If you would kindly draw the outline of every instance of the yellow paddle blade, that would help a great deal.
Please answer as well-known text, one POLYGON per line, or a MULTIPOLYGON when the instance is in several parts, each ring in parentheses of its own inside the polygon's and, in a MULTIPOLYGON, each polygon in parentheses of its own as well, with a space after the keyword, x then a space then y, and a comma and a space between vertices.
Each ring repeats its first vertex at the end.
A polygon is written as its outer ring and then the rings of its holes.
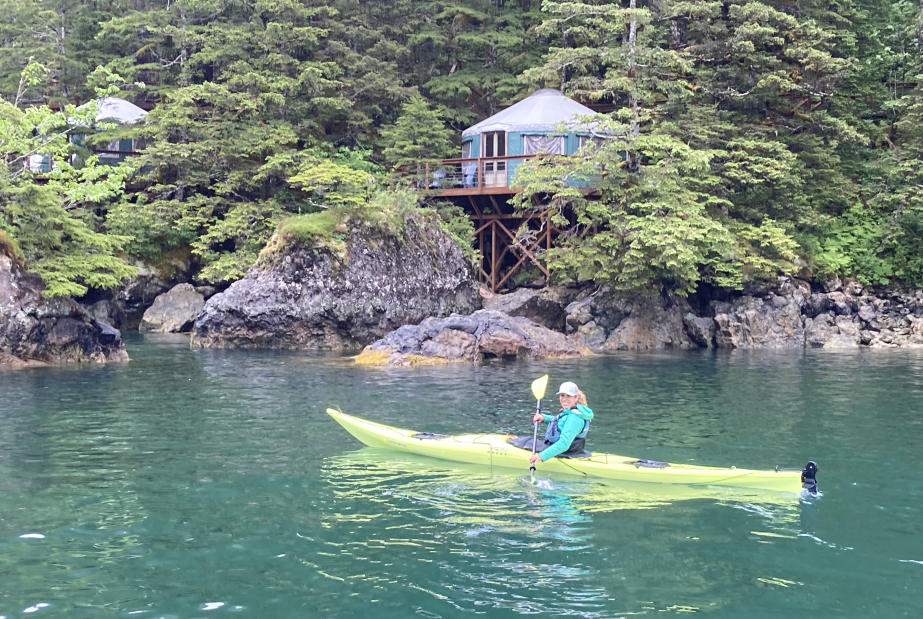
POLYGON ((533 396, 538 400, 543 399, 547 386, 549 377, 547 374, 532 382, 531 389, 533 396))

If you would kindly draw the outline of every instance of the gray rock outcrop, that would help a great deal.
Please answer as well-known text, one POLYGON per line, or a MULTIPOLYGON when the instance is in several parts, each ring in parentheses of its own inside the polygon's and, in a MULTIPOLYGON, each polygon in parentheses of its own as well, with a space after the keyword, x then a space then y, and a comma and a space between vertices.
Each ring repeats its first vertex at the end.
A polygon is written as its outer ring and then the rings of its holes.
POLYGON ((511 317, 498 311, 480 310, 468 316, 454 314, 446 318, 429 318, 417 325, 403 326, 366 347, 356 359, 358 363, 401 365, 453 361, 476 361, 488 358, 521 359, 566 358, 586 356, 589 352, 580 341, 549 329, 524 317, 511 317))
POLYGON ((39 278, 25 271, 15 260, 0 251, 0 365, 17 367, 74 362, 94 362, 127 361, 128 356, 118 330, 95 319, 70 298, 47 298, 42 294, 43 286, 39 278))
POLYGON ((278 249, 249 271, 247 276, 208 300, 193 326, 191 345, 202 347, 252 347, 358 349, 403 325, 416 324, 429 317, 447 316, 454 312, 468 314, 480 308, 480 300, 468 266, 457 244, 440 230, 434 215, 418 209, 407 213, 401 234, 350 218, 341 226, 346 248, 339 250, 324 242, 278 249))
POLYGON ((576 294, 577 299, 565 308, 567 331, 579 333, 592 351, 706 348, 730 349, 797 348, 855 349, 864 346, 875 348, 923 348, 923 291, 912 294, 884 291, 871 294, 859 284, 835 279, 825 283, 828 292, 812 292, 808 282, 781 276, 777 282, 752 285, 745 293, 727 300, 714 300, 695 311, 684 301, 669 301, 659 297, 621 297, 604 289, 590 296, 587 289, 576 294))
POLYGON ((219 290, 212 286, 194 284, 201 266, 197 257, 191 253, 191 247, 181 247, 163 253, 155 260, 149 262, 135 261, 136 275, 111 290, 91 290, 85 297, 77 299, 95 318, 123 330, 140 330, 144 314, 159 296, 167 292, 177 284, 189 283, 195 286, 195 290, 207 300, 219 290))
POLYGON ((598 350, 604 351, 627 350, 645 350, 690 349, 699 347, 686 331, 684 316, 691 312, 691 308, 685 300, 672 300, 659 296, 617 296, 607 292, 598 294, 592 305, 595 323, 606 329, 608 336, 598 350))
POLYGON ((139 274, 114 291, 111 299, 103 299, 93 304, 91 311, 105 316, 102 312, 107 312, 113 323, 124 329, 134 330, 139 328, 145 311, 150 307, 157 297, 170 289, 171 278, 161 274, 159 270, 140 263, 135 263, 139 274))
POLYGON ((730 302, 712 303, 711 308, 717 328, 715 339, 718 348, 788 348, 805 346, 805 333, 802 312, 805 297, 811 293, 806 284, 793 284, 790 280, 781 281, 778 288, 761 298, 747 295, 730 302))
POLYGON ((151 331, 165 333, 175 333, 188 332, 191 328, 193 323, 205 304, 205 297, 187 282, 174 287, 167 292, 156 297, 153 304, 145 312, 139 327, 139 331, 151 331))
MULTIPOLYGON (((875 348, 915 348, 923 346, 923 292, 904 294, 893 291, 882 291, 872 294, 856 282, 845 282, 836 278, 825 283, 826 292, 810 292, 807 284, 781 277, 778 286, 762 300, 764 305, 771 302, 772 309, 764 313, 762 324, 773 334, 756 347, 804 347, 834 349, 854 349, 864 346, 875 348)), ((754 301, 738 301, 738 303, 751 303, 754 301)))
MULTIPOLYGON (((661 296, 619 295, 611 292, 608 288, 555 286, 540 291, 522 290, 485 299, 484 308, 525 316, 550 328, 574 335, 591 351, 690 349, 700 346, 686 324, 684 316, 691 313, 691 308, 685 300, 672 300, 661 296)), ((706 326, 702 326, 698 335, 713 340, 706 326)), ((713 325, 713 319, 704 319, 713 325)))
POLYGON ((537 290, 526 288, 521 288, 507 294, 487 294, 482 303, 483 309, 502 312, 513 317, 519 316, 527 318, 550 329, 564 332, 565 326, 565 320, 568 314, 566 309, 577 295, 579 290, 562 286, 553 286, 537 290))
POLYGON ((711 348, 716 347, 715 337, 717 329, 717 325, 715 320, 711 318, 695 316, 691 311, 683 316, 683 323, 686 329, 686 332, 692 341, 701 348, 711 348))

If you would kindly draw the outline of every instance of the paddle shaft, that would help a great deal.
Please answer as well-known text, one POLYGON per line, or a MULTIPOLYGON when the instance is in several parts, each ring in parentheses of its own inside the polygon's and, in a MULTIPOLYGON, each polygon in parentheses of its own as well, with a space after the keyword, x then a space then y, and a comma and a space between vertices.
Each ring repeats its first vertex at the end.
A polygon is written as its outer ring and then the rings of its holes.
MULTIPOLYGON (((536 452, 536 444, 537 438, 538 422, 534 422, 534 427, 532 449, 532 456, 534 456, 536 452)), ((530 462, 530 477, 534 482, 534 476, 536 468, 534 462, 530 462)), ((540 399, 537 399, 536 414, 540 414, 540 399)))

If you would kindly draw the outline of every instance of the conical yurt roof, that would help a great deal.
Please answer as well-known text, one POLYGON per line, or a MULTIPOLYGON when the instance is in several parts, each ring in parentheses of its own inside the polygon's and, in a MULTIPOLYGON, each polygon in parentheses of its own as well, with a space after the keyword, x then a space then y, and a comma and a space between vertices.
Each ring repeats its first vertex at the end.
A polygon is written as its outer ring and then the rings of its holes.
POLYGON ((462 134, 463 138, 482 133, 498 131, 515 132, 541 131, 550 132, 561 123, 576 124, 575 117, 593 115, 593 110, 563 95, 559 90, 548 88, 539 90, 523 100, 465 130, 462 134))
POLYGON ((98 109, 96 117, 97 121, 109 120, 124 124, 132 124, 141 120, 147 115, 146 111, 130 102, 124 99, 111 97, 105 97, 99 101, 98 109))

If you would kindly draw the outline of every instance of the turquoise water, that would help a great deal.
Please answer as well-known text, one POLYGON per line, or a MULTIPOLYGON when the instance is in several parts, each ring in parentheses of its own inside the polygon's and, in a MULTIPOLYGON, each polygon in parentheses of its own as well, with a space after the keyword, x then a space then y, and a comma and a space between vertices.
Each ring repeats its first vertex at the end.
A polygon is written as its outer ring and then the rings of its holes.
POLYGON ((355 368, 341 356, 265 351, 192 351, 181 337, 130 338, 128 364, 0 372, 0 617, 416 617, 520 617, 527 614, 598 618, 698 613, 715 617, 918 617, 923 599, 923 413, 923 356, 904 351, 599 356, 585 361, 384 369, 355 368), (760 468, 819 462, 821 496, 815 498, 631 484, 605 485, 574 479, 547 479, 530 486, 525 457, 521 473, 472 467, 363 449, 323 412, 328 405, 394 425, 440 432, 530 430, 530 381, 548 371, 553 383, 573 379, 584 388, 597 415, 590 434, 591 448, 653 459, 760 468))

